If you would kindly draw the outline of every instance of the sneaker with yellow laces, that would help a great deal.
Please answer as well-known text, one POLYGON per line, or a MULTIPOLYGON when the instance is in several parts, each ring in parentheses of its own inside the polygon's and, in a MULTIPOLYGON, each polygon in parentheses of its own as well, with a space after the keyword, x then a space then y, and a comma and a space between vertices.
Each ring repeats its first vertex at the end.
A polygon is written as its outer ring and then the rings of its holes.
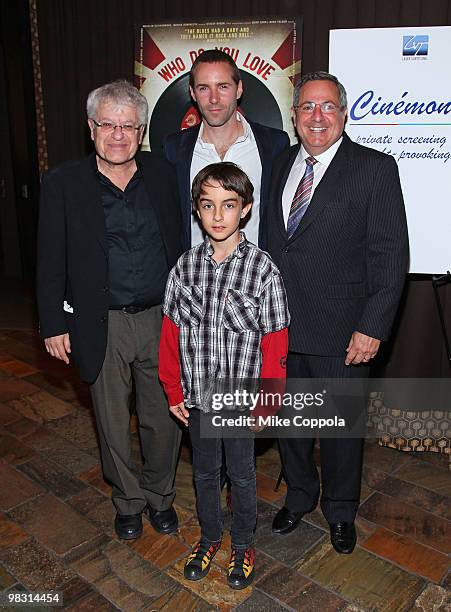
POLYGON ((234 589, 243 589, 250 585, 254 577, 254 563, 255 553, 254 548, 250 547, 246 549, 235 549, 232 547, 231 557, 228 569, 228 576, 227 581, 229 586, 234 589))
POLYGON ((189 580, 193 581, 201 579, 207 575, 210 569, 212 560, 221 546, 221 542, 212 544, 202 539, 193 547, 191 554, 188 557, 184 567, 184 577, 189 580))

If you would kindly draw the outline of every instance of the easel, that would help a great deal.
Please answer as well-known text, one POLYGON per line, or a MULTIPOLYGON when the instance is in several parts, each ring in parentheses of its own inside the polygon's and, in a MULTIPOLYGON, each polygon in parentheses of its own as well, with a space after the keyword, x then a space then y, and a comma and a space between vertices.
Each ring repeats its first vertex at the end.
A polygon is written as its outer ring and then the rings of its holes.
POLYGON ((448 270, 447 273, 443 275, 439 276, 432 276, 432 283, 442 330, 442 334, 444 341, 447 354, 448 361, 451 366, 451 353, 449 339, 447 331, 441 299, 440 300, 439 288, 450 283, 451 283, 451 274, 448 270))

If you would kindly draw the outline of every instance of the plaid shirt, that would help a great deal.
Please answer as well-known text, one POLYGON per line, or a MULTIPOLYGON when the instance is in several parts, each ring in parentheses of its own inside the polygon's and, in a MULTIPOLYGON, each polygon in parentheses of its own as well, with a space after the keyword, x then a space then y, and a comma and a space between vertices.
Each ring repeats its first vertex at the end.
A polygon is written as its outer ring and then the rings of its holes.
POLYGON ((182 387, 186 407, 208 410, 208 400, 205 392, 209 382, 219 379, 230 379, 259 378, 261 369, 261 339, 263 335, 286 328, 290 321, 285 291, 279 271, 268 255, 246 239, 242 233, 240 243, 228 257, 218 264, 212 257, 214 250, 208 239, 182 255, 169 275, 162 310, 179 328, 179 345, 182 387))

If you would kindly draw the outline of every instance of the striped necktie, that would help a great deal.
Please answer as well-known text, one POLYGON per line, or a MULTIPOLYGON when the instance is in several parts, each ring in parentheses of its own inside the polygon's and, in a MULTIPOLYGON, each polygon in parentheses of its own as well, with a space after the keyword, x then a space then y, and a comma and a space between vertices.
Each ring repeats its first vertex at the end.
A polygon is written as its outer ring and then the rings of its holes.
POLYGON ((311 156, 305 159, 306 165, 305 172, 296 190, 291 206, 287 224, 287 234, 290 239, 294 234, 299 224, 307 209, 310 199, 314 176, 313 165, 318 162, 315 158, 311 156))

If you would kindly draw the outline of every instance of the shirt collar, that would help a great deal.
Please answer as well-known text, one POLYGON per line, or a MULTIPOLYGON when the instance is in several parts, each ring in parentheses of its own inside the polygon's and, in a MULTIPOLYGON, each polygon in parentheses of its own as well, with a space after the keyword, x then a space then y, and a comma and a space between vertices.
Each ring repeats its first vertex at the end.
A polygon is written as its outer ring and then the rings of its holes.
MULTIPOLYGON (((318 163, 320 163, 327 167, 330 164, 343 140, 342 135, 338 140, 325 151, 322 153, 314 156, 318 163)), ((305 162, 306 158, 310 156, 301 143, 301 147, 298 154, 298 163, 305 162)))
POLYGON ((236 141, 237 142, 241 142, 246 140, 251 137, 253 136, 252 131, 248 122, 245 118, 241 113, 237 112, 236 117, 238 122, 242 123, 244 129, 243 134, 243 135, 239 137, 236 141))
MULTIPOLYGON (((97 158, 94 152, 90 161, 92 169, 96 173, 99 178, 103 177, 109 181, 108 177, 105 176, 99 169, 97 163, 97 158)), ((138 177, 142 177, 142 164, 140 160, 136 157, 134 158, 136 165, 136 170, 132 178, 132 179, 138 177)))
MULTIPOLYGON (((237 138, 234 144, 239 142, 243 142, 249 138, 253 138, 253 134, 249 124, 245 117, 241 113, 237 112, 236 114, 236 118, 238 122, 242 123, 244 130, 243 134, 237 138)), ((200 127, 197 140, 202 146, 207 146, 209 147, 214 146, 213 144, 204 142, 202 138, 204 130, 204 123, 202 120, 200 127)))
MULTIPOLYGON (((239 259, 244 257, 249 245, 244 232, 240 230, 240 241, 235 248, 221 263, 221 264, 234 258, 235 257, 239 259)), ((204 258, 210 261, 214 253, 214 248, 212 245, 208 236, 206 236, 203 244, 204 258)))

